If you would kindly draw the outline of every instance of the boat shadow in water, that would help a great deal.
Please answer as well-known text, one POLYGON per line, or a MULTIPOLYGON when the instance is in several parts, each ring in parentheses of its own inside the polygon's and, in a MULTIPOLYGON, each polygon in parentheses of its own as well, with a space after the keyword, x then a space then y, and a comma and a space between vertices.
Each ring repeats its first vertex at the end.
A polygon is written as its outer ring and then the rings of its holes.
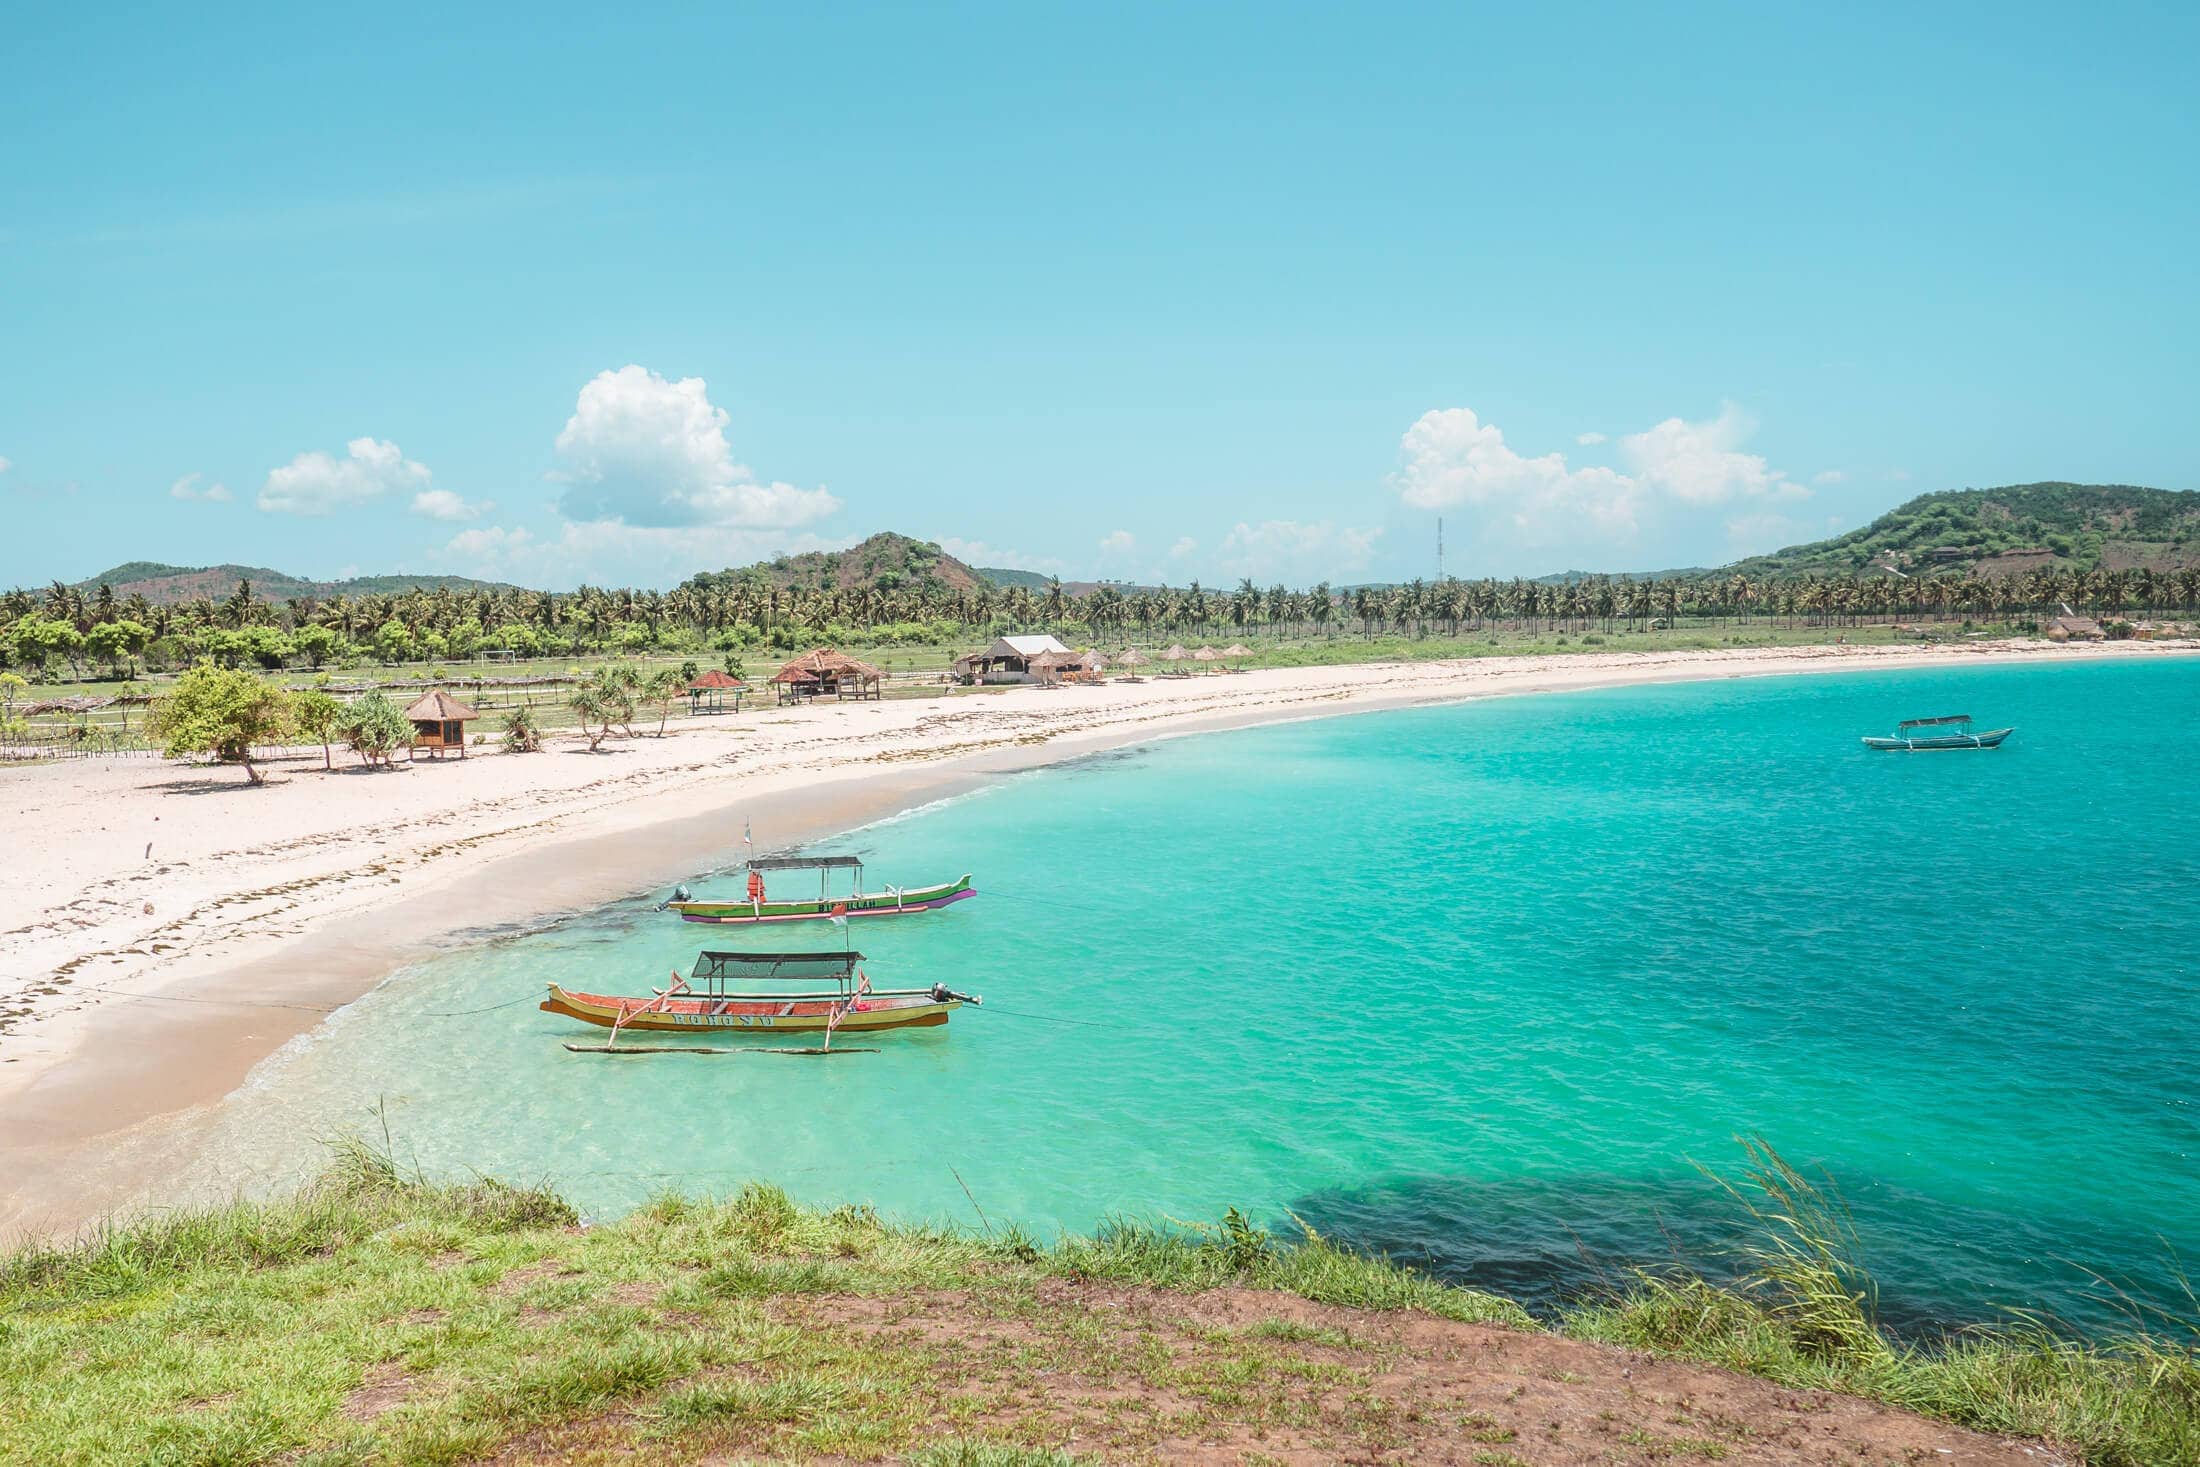
MULTIPOLYGON (((1510 1297, 1545 1319, 1572 1303, 1624 1291, 1638 1274, 1686 1271, 1720 1283, 1735 1282, 1746 1269, 1743 1250, 1763 1237, 1765 1228, 1714 1181, 1692 1172, 1650 1177, 1597 1175, 1480 1181, 1451 1177, 1409 1177, 1303 1195, 1274 1223, 1279 1236, 1294 1236, 1293 1216, 1338 1245, 1407 1265, 1453 1284, 1510 1297)), ((1970 1326, 2007 1321, 2012 1310, 2029 1310, 2066 1333, 2098 1337, 2132 1333, 2148 1308, 2186 1313, 2175 1260, 2155 1235, 2104 1236, 2097 1222, 2025 1217, 1956 1206, 1887 1184, 1839 1178, 1840 1199, 1853 1212, 1861 1261, 1877 1287, 1879 1321, 1891 1335, 1910 1341, 1942 1338, 1970 1326)))

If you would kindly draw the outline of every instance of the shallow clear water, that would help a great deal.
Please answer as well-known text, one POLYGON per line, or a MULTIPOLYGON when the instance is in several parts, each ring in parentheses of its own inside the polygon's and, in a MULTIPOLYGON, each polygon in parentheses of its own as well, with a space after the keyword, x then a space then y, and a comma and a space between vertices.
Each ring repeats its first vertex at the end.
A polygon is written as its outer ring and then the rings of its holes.
MULTIPOLYGON (((975 875, 983 895, 938 914, 854 924, 881 987, 944 981, 988 999, 944 1028, 873 1038, 880 1053, 823 1061, 754 1054, 617 1060, 565 1052, 560 1040, 603 1036, 523 1004, 464 1018, 427 1018, 536 992, 544 980, 631 993, 738 937, 653 914, 641 900, 412 968, 262 1071, 227 1110, 214 1174, 239 1182, 312 1165, 313 1138, 366 1119, 379 1098, 401 1148, 431 1170, 550 1180, 599 1216, 668 1188, 722 1191, 761 1175, 816 1203, 866 1200, 897 1216, 937 1218, 1087 1229, 1110 1214, 1207 1219, 1233 1204, 1539 1301, 1675 1257, 1715 1270, 1735 1238, 1733 1213, 1696 1165, 1733 1170, 1745 1132, 1828 1170, 1851 1206, 1894 1321, 1923 1327, 2023 1305, 2099 1330, 2118 1317, 2092 1270, 2140 1301, 2181 1302, 2173 1270, 2200 1243, 2200 1119, 2191 1084, 2200 1026, 2200 661, 1743 680, 1503 700, 1199 736, 1038 772, 855 835, 876 883, 975 875), (1857 740, 1904 717, 1961 710, 2019 731, 2000 752, 1913 756, 1867 753, 1857 740)), ((802 925, 747 944, 829 945, 827 929, 802 925)))

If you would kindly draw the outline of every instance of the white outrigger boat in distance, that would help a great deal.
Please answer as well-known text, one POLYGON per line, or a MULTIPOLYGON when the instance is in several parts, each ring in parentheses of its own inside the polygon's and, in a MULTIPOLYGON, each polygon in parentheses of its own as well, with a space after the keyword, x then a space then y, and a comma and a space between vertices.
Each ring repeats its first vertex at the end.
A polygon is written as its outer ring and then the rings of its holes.
POLYGON ((1968 714, 1909 720, 1900 723, 1892 736, 1865 736, 1861 741, 1872 750, 1917 752, 1988 749, 1996 748, 2013 733, 2013 726, 1974 733, 1973 720, 1968 714))
POLYGON ((862 859, 847 855, 755 858, 746 862, 747 880, 746 900, 697 900, 682 886, 658 909, 672 911, 687 921, 714 924, 747 924, 893 916, 936 910, 977 895, 967 873, 952 882, 909 888, 889 886, 882 892, 864 891, 862 859), (816 898, 772 898, 765 886, 767 874, 816 871, 820 879, 816 898), (834 872, 850 873, 849 892, 839 896, 832 892, 834 872))

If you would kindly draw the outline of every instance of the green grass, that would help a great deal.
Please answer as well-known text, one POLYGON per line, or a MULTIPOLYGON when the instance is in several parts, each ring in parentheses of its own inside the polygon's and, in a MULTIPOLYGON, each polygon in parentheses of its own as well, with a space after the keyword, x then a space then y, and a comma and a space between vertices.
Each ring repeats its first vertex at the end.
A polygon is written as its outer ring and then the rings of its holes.
MULTIPOLYGON (((1177 1345, 1140 1320, 1062 1304, 1066 1284, 1195 1292, 1225 1285, 1280 1290, 1322 1303, 1538 1329, 1515 1304, 1338 1249, 1315 1235, 1283 1243, 1233 1213, 1209 1227, 1120 1224, 1044 1247, 1013 1230, 989 1237, 884 1223, 866 1208, 808 1211, 760 1184, 718 1203, 665 1196, 622 1222, 585 1229, 552 1192, 483 1181, 446 1188, 404 1176, 377 1150, 346 1143, 326 1176, 291 1199, 146 1217, 65 1246, 29 1246, 0 1258, 0 1460, 51 1463, 452 1462, 518 1445, 545 1455, 641 1450, 676 1461, 720 1453, 952 1463, 1072 1463, 1098 1429, 1114 1452, 1228 1431, 1319 1427, 1337 1447, 1398 1445, 1396 1408, 1369 1394, 1371 1345, 1357 1331, 1264 1317, 1234 1328, 1186 1325, 1177 1345), (1048 1400, 1068 1382, 1106 1394, 1131 1385, 1171 1403, 1166 1409, 1094 1404, 1078 1437, 1048 1400), (893 1325, 905 1304, 955 1299, 977 1341, 893 1325)), ((1768 1150, 1759 1150, 1753 1197, 1765 1235, 1745 1284, 1727 1291, 1693 1278, 1645 1278, 1625 1296, 1582 1306, 1554 1325, 1565 1334, 1724 1366, 1796 1387, 1850 1392, 1984 1430, 2050 1438, 2101 1464, 2200 1462, 2200 1372, 2189 1331, 2087 1346, 2021 1324, 1930 1347, 1895 1344, 1877 1328, 1835 1207, 1768 1150)), ((1721 1442, 1638 1427, 1637 1453, 1672 1460, 1719 1458, 1721 1442)), ((1468 1434, 1502 1462, 1512 1429, 1478 1413, 1468 1434)))

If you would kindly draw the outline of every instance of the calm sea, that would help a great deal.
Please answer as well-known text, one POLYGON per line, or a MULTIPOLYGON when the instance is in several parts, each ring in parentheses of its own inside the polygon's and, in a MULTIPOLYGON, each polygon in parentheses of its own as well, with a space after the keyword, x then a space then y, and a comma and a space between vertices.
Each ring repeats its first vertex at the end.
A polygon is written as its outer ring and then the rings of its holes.
MULTIPOLYGON (((901 1216, 1086 1229, 1113 1215, 1207 1220, 1234 1204, 1288 1232, 1293 1215, 1329 1235, 1540 1304, 1671 1261, 1720 1272, 1738 1235, 1733 1207, 1700 1169, 1734 1173, 1747 1134, 1828 1175, 1851 1208, 1893 1322, 1922 1329, 2024 1307, 2103 1331, 2136 1303, 2188 1308, 2178 1277, 2200 1248, 2200 1107, 2200 660, 1739 680, 1493 701, 1193 737, 1028 774, 851 836, 876 885, 975 875, 983 896, 937 914, 854 926, 881 987, 947 982, 988 1000, 944 1028, 871 1039, 881 1052, 826 1061, 759 1055, 612 1060, 560 1047, 591 1032, 525 1005, 435 1019, 538 992, 543 981, 633 993, 740 937, 653 914, 642 899, 411 968, 267 1067, 230 1104, 208 1175, 242 1184, 313 1166, 314 1139, 384 1112, 401 1151, 434 1172, 552 1181, 593 1215, 613 1215, 664 1189, 722 1192, 761 1176, 814 1203, 866 1201, 901 1216), (1906 717, 1961 712, 2019 731, 1995 754, 1869 754, 1857 739, 1906 717)), ((826 945, 824 928, 794 927, 750 944, 826 945)))

